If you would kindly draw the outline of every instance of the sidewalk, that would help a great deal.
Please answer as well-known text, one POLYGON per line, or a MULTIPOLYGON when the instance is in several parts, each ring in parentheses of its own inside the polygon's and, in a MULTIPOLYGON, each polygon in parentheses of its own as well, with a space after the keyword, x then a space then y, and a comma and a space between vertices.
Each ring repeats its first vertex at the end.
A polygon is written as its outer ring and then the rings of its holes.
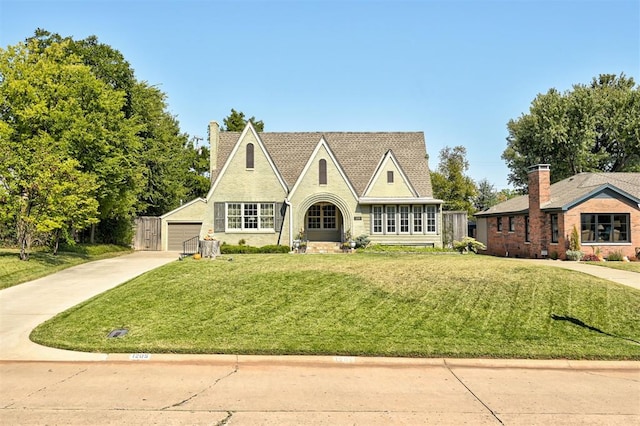
POLYGON ((136 252, 132 254, 82 264, 36 280, 11 287, 0 291, 0 360, 61 360, 70 361, 93 360, 103 360, 107 358, 106 354, 76 352, 49 348, 34 343, 29 340, 29 335, 35 327, 59 313, 148 271, 178 259, 178 254, 171 252, 136 252))
POLYGON ((512 259, 515 261, 527 262, 539 265, 549 266, 562 268, 580 272, 594 276, 634 288, 640 290, 640 273, 621 270, 579 262, 565 261, 545 259, 512 259))

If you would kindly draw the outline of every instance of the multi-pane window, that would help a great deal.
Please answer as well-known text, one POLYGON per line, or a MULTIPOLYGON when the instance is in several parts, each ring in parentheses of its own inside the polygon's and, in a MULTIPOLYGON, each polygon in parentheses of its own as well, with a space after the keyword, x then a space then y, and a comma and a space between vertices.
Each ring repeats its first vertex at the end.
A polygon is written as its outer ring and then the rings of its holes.
POLYGON ((515 232, 515 217, 513 216, 509 216, 508 220, 509 232, 515 232))
POLYGON ((326 204, 322 206, 322 221, 324 229, 336 229, 336 206, 332 204, 326 204))
POLYGON ((307 229, 336 229, 337 223, 337 213, 336 206, 331 204, 314 204, 308 209, 307 216, 307 229))
POLYGON ((372 207, 372 221, 371 232, 375 234, 412 234, 437 233, 437 206, 405 205, 395 205, 379 206, 377 205, 372 207))
POLYGON ((581 243, 626 243, 630 242, 630 236, 629 232, 630 218, 630 214, 581 214, 581 243))
POLYGON ((274 203, 227 203, 227 229, 238 230, 273 230, 275 221, 275 208, 274 203))
POLYGON ((373 233, 382 233, 383 231, 383 207, 381 206, 373 206, 372 230, 373 233))
POLYGON ((318 204, 316 204, 311 206, 308 210, 307 215, 307 229, 321 229, 321 206, 318 204))
POLYGON ((422 206, 413 206, 413 232, 416 233, 422 233, 423 231, 422 206))
POLYGON ((389 233, 395 233, 396 231, 396 206, 386 206, 386 232, 389 233))
POLYGON ((402 233, 409 233, 410 229, 410 206, 406 205, 399 205, 399 223, 400 227, 399 232, 402 233))
POLYGON ((498 232, 502 232, 502 217, 496 217, 497 221, 496 226, 497 224, 497 230, 498 232))
POLYGON ((426 232, 431 233, 435 233, 437 229, 436 210, 436 206, 427 206, 426 211, 427 215, 426 232))
POLYGON ((552 214, 550 215, 551 223, 551 242, 553 243, 558 243, 559 233, 558 214, 552 214))

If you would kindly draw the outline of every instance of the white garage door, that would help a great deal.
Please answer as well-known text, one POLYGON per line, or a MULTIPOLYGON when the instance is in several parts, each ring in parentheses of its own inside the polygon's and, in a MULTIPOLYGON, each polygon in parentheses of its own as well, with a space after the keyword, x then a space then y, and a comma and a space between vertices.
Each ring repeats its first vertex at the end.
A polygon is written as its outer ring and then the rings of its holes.
POLYGON ((183 251, 183 242, 191 238, 199 236, 202 224, 201 222, 199 223, 168 223, 168 251, 183 251))

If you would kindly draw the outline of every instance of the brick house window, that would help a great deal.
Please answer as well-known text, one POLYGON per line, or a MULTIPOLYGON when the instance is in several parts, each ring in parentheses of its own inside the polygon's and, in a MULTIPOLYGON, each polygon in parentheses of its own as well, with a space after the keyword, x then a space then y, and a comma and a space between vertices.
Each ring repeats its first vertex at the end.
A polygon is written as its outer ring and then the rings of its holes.
POLYGON ((583 214, 581 216, 581 243, 626 243, 630 242, 630 214, 583 214))
POLYGON ((253 169, 254 167, 254 146, 251 142, 246 145, 246 168, 249 169, 253 169))
POLYGON ((502 217, 498 217, 496 218, 497 222, 497 230, 498 232, 502 232, 502 217))
POLYGON ((319 162, 319 184, 322 185, 326 185, 327 183, 327 163, 325 159, 321 159, 319 162))
POLYGON ((525 216, 525 242, 530 242, 530 221, 529 216, 525 216))
POLYGON ((550 215, 551 221, 551 242, 553 243, 558 243, 559 233, 558 214, 552 214, 550 215))
POLYGON ((509 232, 515 232, 515 217, 513 216, 509 216, 508 220, 509 232))

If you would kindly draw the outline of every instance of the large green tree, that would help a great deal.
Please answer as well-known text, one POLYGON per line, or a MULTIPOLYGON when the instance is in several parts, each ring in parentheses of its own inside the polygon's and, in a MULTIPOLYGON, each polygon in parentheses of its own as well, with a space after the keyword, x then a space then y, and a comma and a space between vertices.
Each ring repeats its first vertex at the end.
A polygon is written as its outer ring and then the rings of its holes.
POLYGON ((245 114, 234 109, 231 109, 230 115, 223 119, 224 126, 226 131, 242 131, 246 125, 247 121, 251 122, 256 130, 256 131, 261 132, 264 130, 264 124, 262 120, 256 120, 253 116, 248 119, 245 118, 245 114))
POLYGON ((551 165, 551 181, 555 182, 581 172, 607 172, 640 171, 640 88, 633 79, 624 75, 602 74, 588 85, 576 84, 572 90, 561 93, 554 88, 534 99, 528 113, 508 122, 507 147, 502 155, 510 170, 509 181, 519 190, 527 189, 527 168, 533 164, 546 163, 551 165))
POLYGON ((471 178, 466 175, 469 165, 466 155, 466 148, 462 146, 458 146, 451 148, 447 146, 442 149, 439 154, 439 164, 437 170, 431 173, 431 179, 434 196, 444 201, 444 209, 452 211, 466 211, 470 217, 475 211, 473 203, 474 198, 477 192, 475 184, 471 178))
MULTIPOLYGON (((98 220, 98 200, 109 197, 109 190, 99 181, 96 169, 108 170, 106 164, 83 164, 77 159, 82 151, 92 149, 107 152, 106 146, 111 138, 128 140, 133 137, 133 127, 120 119, 125 94, 110 88, 92 74, 90 69, 75 56, 68 54, 65 43, 54 43, 40 51, 34 41, 0 50, 0 114, 2 125, 0 129, 0 216, 6 224, 15 226, 22 260, 28 259, 32 241, 40 234, 48 241, 53 241, 56 247, 60 237, 67 237, 69 229, 81 229, 98 220)), ((119 163, 104 155, 100 158, 107 163, 119 163)))

